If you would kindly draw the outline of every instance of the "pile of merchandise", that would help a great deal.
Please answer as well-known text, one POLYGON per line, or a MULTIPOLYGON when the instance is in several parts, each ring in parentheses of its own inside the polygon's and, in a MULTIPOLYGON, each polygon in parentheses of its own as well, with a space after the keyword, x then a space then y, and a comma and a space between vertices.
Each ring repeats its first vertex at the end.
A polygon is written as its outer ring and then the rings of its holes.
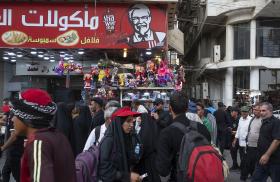
POLYGON ((59 63, 55 70, 60 75, 66 74, 70 72, 74 72, 79 73, 84 75, 84 89, 94 89, 106 87, 124 87, 128 88, 147 87, 173 87, 177 90, 182 90, 182 85, 185 81, 184 74, 185 76, 184 69, 182 66, 167 65, 167 61, 154 59, 155 60, 149 60, 143 65, 135 65, 133 69, 129 70, 129 69, 124 70, 124 69, 111 65, 92 65, 89 71, 85 72, 86 69, 81 66, 81 65, 73 63, 65 63, 62 59, 59 63))

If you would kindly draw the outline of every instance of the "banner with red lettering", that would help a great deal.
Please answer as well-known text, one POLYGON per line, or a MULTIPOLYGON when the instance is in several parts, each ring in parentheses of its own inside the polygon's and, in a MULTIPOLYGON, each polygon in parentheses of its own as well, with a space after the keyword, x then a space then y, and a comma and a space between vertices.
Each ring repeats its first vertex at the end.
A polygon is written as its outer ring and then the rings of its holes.
POLYGON ((167 37, 167 9, 166 5, 124 4, 101 4, 97 3, 95 7, 93 3, 36 3, 0 3, 0 47, 44 48, 98 48, 107 49, 130 48, 153 48, 155 47, 166 48, 167 37))

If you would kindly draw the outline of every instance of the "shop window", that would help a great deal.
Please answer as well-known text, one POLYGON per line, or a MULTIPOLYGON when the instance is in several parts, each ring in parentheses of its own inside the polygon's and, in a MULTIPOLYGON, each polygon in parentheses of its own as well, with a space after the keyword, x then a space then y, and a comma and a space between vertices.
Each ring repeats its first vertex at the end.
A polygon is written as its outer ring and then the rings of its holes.
POLYGON ((234 83, 234 88, 236 88, 235 92, 236 91, 238 90, 236 89, 249 89, 250 83, 250 68, 248 67, 243 67, 241 68, 234 68, 234 75, 233 79, 234 83))
POLYGON ((249 59, 250 57, 250 24, 248 23, 243 23, 241 24, 237 24, 233 26, 234 28, 234 59, 249 59))
POLYGON ((279 69, 275 69, 271 70, 260 70, 260 90, 263 92, 261 100, 270 102, 273 106, 275 111, 280 109, 279 103, 280 101, 280 94, 279 96, 280 86, 280 70, 279 69))
POLYGON ((276 69, 274 70, 260 70, 260 87, 261 91, 270 91, 279 90, 280 88, 280 70, 276 70, 276 69))
POLYGON ((262 19, 257 21, 257 56, 262 57, 280 57, 280 19, 275 19, 272 18, 268 19, 262 19))

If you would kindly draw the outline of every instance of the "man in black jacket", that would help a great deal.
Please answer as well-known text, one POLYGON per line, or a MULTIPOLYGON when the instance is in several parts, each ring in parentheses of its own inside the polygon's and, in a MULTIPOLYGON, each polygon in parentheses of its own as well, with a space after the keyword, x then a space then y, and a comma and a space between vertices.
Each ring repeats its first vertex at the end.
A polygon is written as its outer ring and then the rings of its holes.
MULTIPOLYGON (((169 181, 176 182, 176 168, 181 141, 184 135, 182 131, 171 124, 163 130, 160 134, 158 145, 156 160, 156 168, 163 182, 169 178, 169 181)), ((186 109, 187 104, 188 106, 188 101, 186 97, 181 93, 175 93, 171 96, 169 109, 171 114, 172 114, 173 122, 179 122, 187 126, 190 124, 190 120, 187 119, 185 115, 186 109)), ((211 143, 211 136, 207 129, 204 125, 198 123, 198 132, 205 136, 211 143)))
POLYGON ((269 103, 266 102, 261 104, 260 110, 261 112, 262 124, 260 130, 257 146, 257 159, 258 161, 255 167, 254 173, 252 177, 252 182, 266 181, 269 176, 273 182, 279 182, 280 180, 280 124, 280 120, 273 116, 273 106, 269 103))
MULTIPOLYGON (((231 135, 232 135, 231 139, 231 143, 233 142, 236 134, 239 122, 240 117, 239 114, 239 109, 237 107, 233 107, 232 106, 230 119, 231 123, 231 135)), ((233 163, 232 168, 231 166, 230 170, 234 170, 239 169, 239 166, 237 160, 237 154, 239 147, 239 143, 238 140, 234 146, 231 146, 230 150, 231 156, 233 163)))
POLYGON ((230 120, 228 114, 226 113, 224 104, 222 102, 218 102, 218 110, 214 112, 214 117, 215 115, 218 130, 217 133, 217 146, 219 146, 219 148, 222 154, 223 154, 224 149, 226 145, 226 141, 227 133, 228 132, 227 128, 230 128, 231 124, 230 125, 230 120))
POLYGON ((171 117, 169 113, 170 112, 164 111, 163 106, 164 108, 164 104, 163 100, 158 98, 159 99, 156 99, 154 103, 155 105, 155 111, 151 113, 152 118, 153 117, 157 124, 158 132, 159 134, 160 132, 160 131, 169 125, 171 121, 170 122, 171 118, 171 117))

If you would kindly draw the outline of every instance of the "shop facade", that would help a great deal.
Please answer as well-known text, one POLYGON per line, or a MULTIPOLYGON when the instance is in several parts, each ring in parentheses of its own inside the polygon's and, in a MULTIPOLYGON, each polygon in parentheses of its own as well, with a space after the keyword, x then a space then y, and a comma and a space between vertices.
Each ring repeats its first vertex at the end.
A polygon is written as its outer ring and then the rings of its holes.
POLYGON ((147 1, 147 3, 58 3, 0 3, 0 24, 1 70, 2 78, 1 83, 3 87, 2 98, 29 87, 35 87, 47 90, 59 101, 61 97, 67 95, 68 90, 75 90, 68 96, 77 99, 84 99, 89 94, 105 97, 115 97, 129 99, 154 99, 161 96, 164 90, 174 90, 175 86, 181 87, 179 68, 175 65, 171 65, 167 55, 168 47, 168 34, 170 3, 174 6, 175 1, 165 1, 159 4, 147 1), (130 90, 122 93, 118 90, 130 90))

